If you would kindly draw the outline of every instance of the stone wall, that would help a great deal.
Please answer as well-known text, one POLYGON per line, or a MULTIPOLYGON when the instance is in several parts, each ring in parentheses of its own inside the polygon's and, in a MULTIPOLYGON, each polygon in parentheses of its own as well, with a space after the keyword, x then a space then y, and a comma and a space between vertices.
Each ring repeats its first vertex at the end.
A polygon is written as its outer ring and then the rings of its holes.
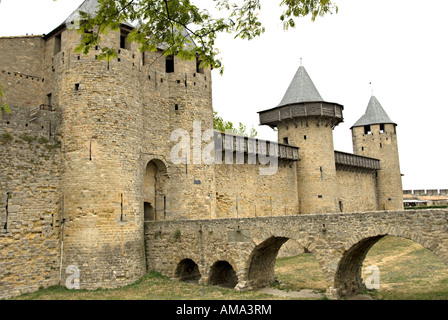
POLYGON ((296 172, 296 163, 288 161, 280 160, 278 165, 278 169, 276 173, 272 175, 260 175, 260 165, 248 164, 247 161, 243 164, 224 164, 216 165, 216 190, 218 218, 258 217, 267 216, 281 216, 298 214, 298 196, 296 172))
POLYGON ((348 168, 340 166, 337 166, 337 178, 338 186, 339 206, 340 212, 361 212, 374 211, 378 210, 377 198, 377 194, 376 171, 353 168, 348 168))
POLYGON ((61 209, 61 190, 60 185, 61 169, 61 155, 57 129, 58 115, 53 113, 40 112, 36 121, 28 123, 28 113, 26 109, 12 106, 11 114, 4 116, 0 123, 0 271, 0 299, 28 292, 35 291, 40 287, 45 287, 57 284, 59 280, 61 209), (53 122, 53 136, 49 136, 48 128, 42 124, 53 122))
POLYGON ((44 103, 42 99, 42 87, 45 80, 42 71, 44 41, 41 36, 26 36, 22 37, 12 37, 0 38, 0 50, 2 58, 0 60, 0 84, 2 84, 3 90, 5 97, 3 102, 7 101, 12 106, 18 106, 32 108, 44 103))

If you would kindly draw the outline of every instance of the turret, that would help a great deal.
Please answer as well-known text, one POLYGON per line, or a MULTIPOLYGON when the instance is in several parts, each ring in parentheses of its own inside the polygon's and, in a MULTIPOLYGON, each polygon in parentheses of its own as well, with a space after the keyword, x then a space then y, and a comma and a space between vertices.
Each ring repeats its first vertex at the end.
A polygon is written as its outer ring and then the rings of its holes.
POLYGON ((353 148, 354 154, 375 158, 380 160, 380 169, 377 174, 378 208, 381 210, 399 210, 403 209, 402 181, 400 169, 396 127, 398 125, 391 120, 375 96, 372 96, 365 113, 352 127, 353 148))
POLYGON ((292 80, 290 85, 279 105, 272 109, 259 112, 261 125, 267 125, 278 130, 278 143, 294 145, 300 147, 300 157, 297 167, 297 172, 299 209, 302 214, 315 213, 327 213, 338 212, 337 187, 336 172, 333 139, 333 130, 343 119, 343 105, 324 101, 304 67, 300 66, 292 80))

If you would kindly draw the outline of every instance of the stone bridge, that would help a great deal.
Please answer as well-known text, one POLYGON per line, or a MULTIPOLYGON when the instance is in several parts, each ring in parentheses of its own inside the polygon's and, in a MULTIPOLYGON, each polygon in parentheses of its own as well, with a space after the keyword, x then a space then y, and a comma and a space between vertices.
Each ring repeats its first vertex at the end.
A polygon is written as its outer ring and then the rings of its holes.
POLYGON ((315 256, 322 270, 328 286, 328 291, 334 298, 345 298, 357 293, 365 288, 361 276, 362 263, 371 247, 384 236, 389 235, 411 240, 430 250, 448 265, 448 210, 412 210, 410 211, 389 211, 361 213, 302 215, 293 216, 211 220, 155 221, 145 223, 145 246, 148 268, 160 272, 168 277, 214 285, 225 284, 240 290, 250 290, 270 285, 274 279, 274 267, 278 251, 287 240, 293 239, 315 256))

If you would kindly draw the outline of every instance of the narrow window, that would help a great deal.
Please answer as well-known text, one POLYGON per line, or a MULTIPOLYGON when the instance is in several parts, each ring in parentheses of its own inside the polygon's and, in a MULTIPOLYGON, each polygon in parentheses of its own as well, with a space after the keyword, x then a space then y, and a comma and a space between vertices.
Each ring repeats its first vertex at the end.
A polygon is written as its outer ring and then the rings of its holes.
POLYGON ((385 131, 385 125, 384 124, 380 124, 380 133, 384 133, 385 131))
POLYGON ((289 140, 288 137, 284 137, 283 139, 283 143, 285 144, 289 144, 289 140))
POLYGON ((205 68, 201 67, 202 60, 199 60, 197 57, 196 59, 196 72, 202 74, 204 74, 204 69, 205 68))
POLYGON ((9 215, 8 208, 9 204, 10 194, 8 191, 6 194, 6 198, 5 215, 5 221, 3 229, 6 230, 7 230, 8 216, 9 215))
POLYGON ((47 96, 46 101, 48 106, 51 106, 52 104, 52 93, 51 93, 47 94, 47 96))
POLYGON ((371 133, 371 129, 370 125, 366 125, 365 127, 364 125, 364 134, 371 134, 372 132, 371 133))
POLYGON ((380 148, 383 148, 382 143, 380 143, 380 148))
POLYGON ((120 39, 120 48, 123 49, 129 49, 129 44, 127 40, 129 35, 129 32, 125 31, 126 30, 121 30, 120 39))
POLYGON ((145 64, 145 60, 146 56, 145 58, 145 52, 142 52, 142 63, 143 67, 145 64))
POLYGON ((123 197, 123 193, 121 193, 121 210, 120 221, 123 221, 124 210, 123 197))
POLYGON ((76 83, 74 87, 75 91, 78 91, 80 87, 80 84, 78 83, 76 83))
POLYGON ((304 135, 304 140, 307 140, 307 135, 304 135))
POLYGON ((55 54, 59 53, 61 51, 62 47, 62 34, 57 34, 59 35, 55 36, 54 53, 55 54))
POLYGON ((166 57, 166 73, 174 73, 174 56, 172 55, 166 57))
POLYGON ((177 104, 175 104, 175 111, 178 111, 179 109, 179 105, 177 104))

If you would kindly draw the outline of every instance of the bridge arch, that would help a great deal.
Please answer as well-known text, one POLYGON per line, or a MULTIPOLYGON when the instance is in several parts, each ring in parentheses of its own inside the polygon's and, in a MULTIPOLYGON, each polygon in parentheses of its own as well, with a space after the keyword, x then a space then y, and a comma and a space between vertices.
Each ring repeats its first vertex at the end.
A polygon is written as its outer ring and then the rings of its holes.
POLYGON ((201 274, 199 270, 199 266, 191 259, 186 258, 180 261, 177 265, 175 272, 175 278, 181 281, 187 282, 198 283, 201 278, 201 274))
POLYGON ((272 284, 274 280, 274 267, 278 253, 283 244, 287 242, 290 238, 272 236, 255 247, 249 257, 248 266, 248 279, 251 287, 256 288, 268 286, 272 284))
POLYGON ((234 288, 238 283, 238 278, 234 268, 228 261, 222 260, 217 261, 211 266, 209 274, 208 285, 215 285, 230 288, 234 288))
POLYGON ((402 232, 397 228, 388 229, 384 234, 370 235, 362 238, 358 235, 348 240, 345 246, 345 250, 339 261, 337 269, 334 278, 334 286, 338 298, 346 298, 357 294, 366 289, 362 279, 362 269, 363 263, 369 251, 378 241, 386 236, 393 236, 399 238, 410 240, 418 244, 427 249, 437 256, 440 260, 448 266, 448 260, 444 254, 441 254, 441 247, 435 239, 423 239, 416 235, 406 232, 402 232))

